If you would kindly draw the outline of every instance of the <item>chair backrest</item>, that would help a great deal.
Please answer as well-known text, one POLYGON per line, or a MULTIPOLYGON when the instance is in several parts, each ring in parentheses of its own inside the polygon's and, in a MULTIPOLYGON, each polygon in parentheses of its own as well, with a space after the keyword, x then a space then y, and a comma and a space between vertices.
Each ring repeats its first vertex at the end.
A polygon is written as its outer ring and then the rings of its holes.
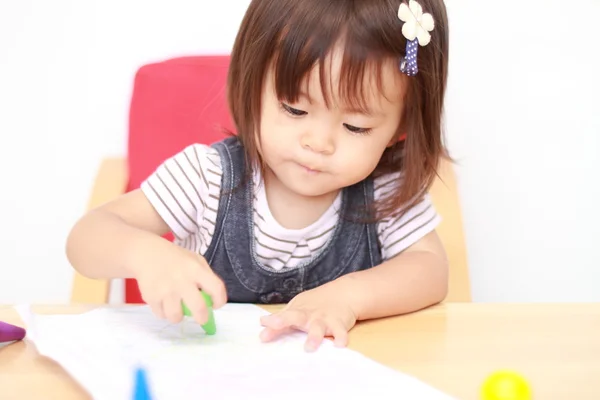
MULTIPOLYGON (((136 72, 130 110, 128 157, 129 179, 127 190, 138 188, 143 180, 163 161, 193 142, 209 144, 225 137, 224 130, 234 132, 226 100, 226 79, 230 56, 192 56, 172 59, 143 66, 136 72)), ((440 233, 449 253, 451 268, 450 291, 447 301, 470 301, 470 289, 461 217, 455 181, 451 166, 445 164, 441 171, 442 180, 436 181, 431 193, 435 204, 443 218, 440 233)), ((142 303, 136 280, 127 279, 125 283, 125 302, 130 303, 142 303)))
POLYGON ((226 101, 226 79, 230 56, 198 56, 177 58, 142 66, 136 73, 131 101, 129 118, 128 163, 130 176, 128 190, 138 188, 142 181, 148 177, 161 162, 194 142, 210 144, 225 137, 223 130, 233 131, 233 125, 230 118, 226 101))
POLYGON ((442 216, 442 221, 437 230, 447 252, 450 268, 449 291, 445 301, 450 302, 470 302, 472 297, 464 232, 456 178, 453 166, 449 161, 443 159, 438 171, 439 178, 435 180, 430 190, 430 194, 437 211, 442 216))

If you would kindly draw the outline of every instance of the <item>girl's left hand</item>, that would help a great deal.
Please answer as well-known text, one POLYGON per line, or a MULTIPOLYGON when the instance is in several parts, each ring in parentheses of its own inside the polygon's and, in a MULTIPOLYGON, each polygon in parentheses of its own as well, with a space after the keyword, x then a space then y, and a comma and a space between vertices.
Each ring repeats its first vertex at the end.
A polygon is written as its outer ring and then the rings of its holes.
POLYGON ((282 311, 261 318, 261 324, 266 328, 260 333, 260 338, 266 342, 271 341, 284 334, 297 330, 304 331, 308 334, 304 349, 311 352, 318 349, 325 337, 333 337, 336 346, 343 347, 347 345, 349 331, 356 323, 356 316, 348 303, 344 298, 343 294, 329 286, 326 285, 301 293, 292 299, 282 311))

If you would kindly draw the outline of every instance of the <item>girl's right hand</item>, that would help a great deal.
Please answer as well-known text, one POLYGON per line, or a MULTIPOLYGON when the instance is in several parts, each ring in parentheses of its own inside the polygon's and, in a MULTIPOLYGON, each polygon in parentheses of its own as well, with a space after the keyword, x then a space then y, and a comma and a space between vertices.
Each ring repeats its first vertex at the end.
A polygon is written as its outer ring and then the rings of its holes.
POLYGON ((205 258, 193 252, 169 243, 159 248, 153 256, 147 259, 152 259, 152 265, 142 266, 136 270, 135 274, 143 300, 150 306, 154 314, 173 323, 179 323, 183 318, 182 301, 188 307, 194 319, 200 324, 205 324, 209 318, 208 310, 200 289, 212 297, 214 309, 219 308, 227 302, 226 288, 222 280, 212 271, 205 258))
POLYGON ((223 282, 212 270, 204 258, 163 238, 171 230, 156 211, 143 192, 138 189, 129 192, 89 212, 77 222, 71 231, 67 243, 67 256, 77 271, 83 275, 95 279, 136 278, 143 300, 148 304, 156 315, 175 323, 183 319, 182 301, 187 306, 197 322, 204 325, 208 319, 208 311, 200 289, 211 296, 215 310, 227 302, 226 288, 223 282))

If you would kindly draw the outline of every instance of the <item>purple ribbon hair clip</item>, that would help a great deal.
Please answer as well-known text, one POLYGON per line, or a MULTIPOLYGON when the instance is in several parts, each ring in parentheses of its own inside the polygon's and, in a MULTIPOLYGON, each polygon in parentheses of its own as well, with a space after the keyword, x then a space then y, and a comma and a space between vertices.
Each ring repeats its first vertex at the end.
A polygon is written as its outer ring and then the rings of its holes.
POLYGON ((424 13, 421 5, 416 0, 409 0, 408 5, 404 2, 400 5, 398 13, 398 18, 404 22, 402 29, 402 33, 407 40, 406 53, 400 62, 400 71, 409 76, 415 76, 418 72, 417 58, 419 45, 423 47, 430 43, 431 37, 429 32, 433 31, 435 24, 432 15, 428 13, 424 13))

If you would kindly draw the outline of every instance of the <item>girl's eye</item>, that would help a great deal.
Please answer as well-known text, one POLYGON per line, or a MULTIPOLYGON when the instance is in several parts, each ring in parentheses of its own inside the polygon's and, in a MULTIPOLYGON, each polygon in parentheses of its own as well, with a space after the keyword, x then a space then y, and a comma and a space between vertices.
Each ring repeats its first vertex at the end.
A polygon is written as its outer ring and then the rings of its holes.
POLYGON ((281 103, 283 109, 288 113, 293 116, 297 116, 296 117, 305 115, 308 113, 307 112, 291 107, 288 105, 284 103, 281 103))
POLYGON ((353 133, 363 135, 367 135, 372 130, 369 128, 362 128, 353 126, 348 124, 344 124, 344 127, 349 131, 353 133))

